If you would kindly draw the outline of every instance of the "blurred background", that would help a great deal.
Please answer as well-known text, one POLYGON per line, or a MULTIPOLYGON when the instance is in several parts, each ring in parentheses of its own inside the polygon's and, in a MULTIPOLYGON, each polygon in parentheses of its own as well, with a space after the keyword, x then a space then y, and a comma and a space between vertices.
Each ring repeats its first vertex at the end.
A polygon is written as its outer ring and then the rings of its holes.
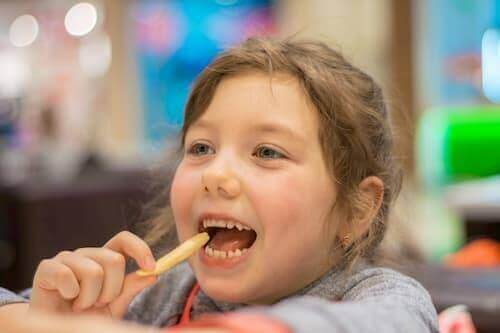
POLYGON ((341 51, 353 63, 370 74, 382 85, 394 118, 397 154, 406 172, 404 187, 383 249, 389 256, 396 255, 423 265, 410 271, 430 290, 438 310, 461 302, 468 305, 481 332, 498 331, 492 315, 500 310, 500 206, 500 0, 328 0, 135 0, 98 0, 85 2, 69 0, 0 0, 0 285, 16 290, 30 286, 34 271, 39 261, 62 250, 86 246, 100 246, 119 230, 132 229, 141 217, 141 207, 152 196, 147 190, 149 170, 160 163, 182 121, 182 112, 191 82, 219 51, 250 36, 263 35, 318 39, 341 51))

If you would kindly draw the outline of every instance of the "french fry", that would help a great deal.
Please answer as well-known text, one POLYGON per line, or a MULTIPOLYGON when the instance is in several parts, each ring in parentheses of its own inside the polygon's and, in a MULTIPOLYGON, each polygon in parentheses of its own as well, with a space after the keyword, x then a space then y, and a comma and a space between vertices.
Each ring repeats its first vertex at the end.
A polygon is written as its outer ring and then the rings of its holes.
POLYGON ((161 258, 156 262, 156 268, 152 271, 146 271, 141 269, 136 271, 136 275, 143 276, 160 275, 188 258, 192 255, 209 241, 209 237, 208 233, 204 232, 198 234, 182 243, 176 248, 161 258))

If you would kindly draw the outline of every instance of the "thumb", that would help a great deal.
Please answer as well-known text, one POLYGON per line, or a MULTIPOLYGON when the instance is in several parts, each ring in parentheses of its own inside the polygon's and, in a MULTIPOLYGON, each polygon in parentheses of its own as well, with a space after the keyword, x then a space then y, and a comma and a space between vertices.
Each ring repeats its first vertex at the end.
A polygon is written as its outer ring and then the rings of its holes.
POLYGON ((122 318, 126 312, 130 303, 136 295, 146 288, 152 285, 156 282, 157 278, 156 276, 152 276, 142 277, 138 275, 134 272, 127 274, 124 280, 123 287, 120 295, 108 305, 113 318, 122 318))

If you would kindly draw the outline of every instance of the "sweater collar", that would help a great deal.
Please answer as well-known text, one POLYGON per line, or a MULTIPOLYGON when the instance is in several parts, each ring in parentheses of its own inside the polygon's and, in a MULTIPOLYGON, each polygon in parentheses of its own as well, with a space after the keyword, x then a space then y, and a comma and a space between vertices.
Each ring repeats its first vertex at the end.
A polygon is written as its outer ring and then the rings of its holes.
MULTIPOLYGON (((341 300, 346 289, 345 285, 347 276, 358 270, 360 265, 356 265, 358 269, 353 268, 352 270, 340 269, 339 267, 335 266, 328 271, 322 276, 304 287, 295 293, 284 298, 281 301, 295 297, 304 296, 321 297, 333 301, 339 301, 341 300)), ((196 299, 193 305, 193 318, 203 313, 212 312, 225 312, 239 310, 249 305, 241 303, 232 303, 213 300, 200 289, 196 299)))

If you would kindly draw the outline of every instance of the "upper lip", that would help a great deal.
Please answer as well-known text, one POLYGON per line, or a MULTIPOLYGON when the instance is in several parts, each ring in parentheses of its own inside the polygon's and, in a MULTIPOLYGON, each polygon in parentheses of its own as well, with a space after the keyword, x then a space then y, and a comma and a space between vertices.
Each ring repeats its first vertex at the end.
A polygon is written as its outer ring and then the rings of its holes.
POLYGON ((225 220, 237 222, 250 228, 253 230, 253 228, 249 225, 247 223, 243 222, 236 218, 228 214, 222 213, 210 212, 206 212, 201 214, 198 220, 198 225, 201 229, 203 226, 203 221, 206 220, 225 220))

